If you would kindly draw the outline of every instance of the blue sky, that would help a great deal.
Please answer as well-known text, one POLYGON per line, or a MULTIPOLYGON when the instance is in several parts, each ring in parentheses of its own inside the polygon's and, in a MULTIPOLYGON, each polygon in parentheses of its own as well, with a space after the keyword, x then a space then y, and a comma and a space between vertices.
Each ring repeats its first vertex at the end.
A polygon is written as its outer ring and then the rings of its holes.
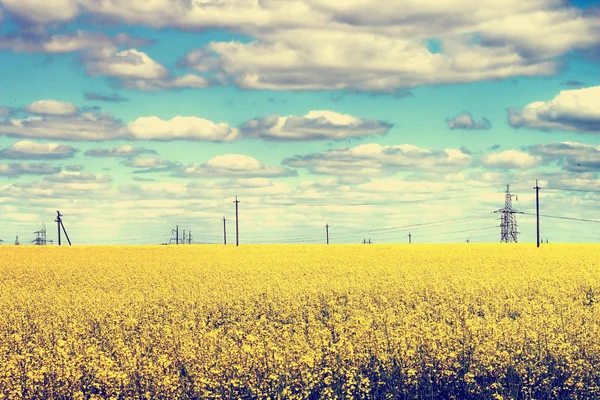
POLYGON ((127 1, 126 6, 110 0, 0 0, 0 239, 11 244, 18 234, 22 243, 30 243, 43 220, 48 227, 48 239, 56 240, 55 211, 60 210, 73 243, 168 243, 176 225, 191 232, 195 243, 221 243, 223 215, 228 219, 228 243, 234 242, 235 195, 240 199, 240 239, 242 243, 285 242, 319 243, 325 241, 325 224, 329 224, 331 243, 357 243, 368 237, 375 243, 405 243, 410 231, 414 243, 500 241, 499 219, 493 211, 503 207, 507 183, 519 197, 513 207, 528 214, 518 215, 520 242, 535 242, 535 179, 541 185, 542 237, 554 242, 597 242, 600 238, 595 221, 600 220, 600 11, 592 1, 543 0, 528 2, 500 0, 493 7, 473 0, 405 2, 304 0, 127 1))

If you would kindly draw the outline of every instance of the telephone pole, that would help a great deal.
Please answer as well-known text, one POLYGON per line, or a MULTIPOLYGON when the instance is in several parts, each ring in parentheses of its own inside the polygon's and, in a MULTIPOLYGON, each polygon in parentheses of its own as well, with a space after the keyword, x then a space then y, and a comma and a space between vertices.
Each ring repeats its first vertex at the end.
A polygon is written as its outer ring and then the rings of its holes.
POLYGON ((227 242, 226 241, 226 219, 224 215, 223 218, 223 224, 224 240, 224 241, 225 246, 227 242))
POLYGON ((236 246, 239 246, 239 233, 238 216, 238 205, 240 201, 239 202, 238 198, 236 194, 236 199, 234 202, 236 206, 236 246))
POLYGON ((326 244, 329 244, 329 236, 328 229, 329 231, 329 226, 330 225, 326 224, 326 244))
POLYGON ((62 215, 57 209, 57 217, 55 221, 56 223, 57 221, 58 229, 58 244, 61 245, 61 234, 60 236, 61 231, 61 227, 70 246, 71 244, 71 243, 63 223, 61 219, 62 215))
POLYGON ((183 237, 182 244, 185 244, 186 238, 186 232, 184 228, 183 233, 183 237))
POLYGON ((191 231, 188 231, 188 244, 191 244, 192 238, 191 231))
POLYGON ((371 239, 369 237, 369 241, 368 244, 371 244, 371 239))
POLYGON ((409 244, 413 243, 412 242, 412 236, 409 232, 408 236, 409 240, 409 244))
POLYGON ((538 180, 536 180, 536 186, 532 189, 535 189, 536 193, 536 219, 537 239, 537 246, 539 249, 540 245, 540 236, 539 215, 539 191, 540 187, 538 185, 538 180))

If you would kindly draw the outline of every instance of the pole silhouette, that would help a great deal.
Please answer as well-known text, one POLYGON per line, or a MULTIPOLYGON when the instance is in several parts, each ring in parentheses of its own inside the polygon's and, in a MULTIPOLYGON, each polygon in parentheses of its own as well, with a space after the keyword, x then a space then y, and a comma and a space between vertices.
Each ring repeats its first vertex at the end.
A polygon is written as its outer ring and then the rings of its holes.
POLYGON ((536 185, 534 188, 536 192, 536 221, 537 241, 537 246, 539 249, 540 245, 540 236, 539 215, 539 191, 538 180, 536 180, 536 185))
POLYGON ((59 243, 57 244, 61 245, 61 237, 60 233, 61 231, 61 227, 70 246, 71 244, 71 243, 63 223, 61 217, 63 216, 62 215, 58 210, 57 212, 57 218, 55 221, 58 225, 58 239, 59 243))
POLYGON ((223 224, 224 240, 224 241, 225 246, 227 242, 226 241, 226 219, 224 215, 223 218, 223 224))
POLYGON ((411 240, 412 236, 409 232, 408 236, 409 240, 409 244, 413 243, 412 242, 411 240))
POLYGON ((238 216, 238 205, 240 201, 239 202, 238 197, 236 194, 236 199, 234 202, 236 206, 236 246, 239 246, 239 233, 238 216))
POLYGON ((329 226, 330 225, 326 224, 326 244, 329 244, 329 236, 328 229, 329 231, 329 226))

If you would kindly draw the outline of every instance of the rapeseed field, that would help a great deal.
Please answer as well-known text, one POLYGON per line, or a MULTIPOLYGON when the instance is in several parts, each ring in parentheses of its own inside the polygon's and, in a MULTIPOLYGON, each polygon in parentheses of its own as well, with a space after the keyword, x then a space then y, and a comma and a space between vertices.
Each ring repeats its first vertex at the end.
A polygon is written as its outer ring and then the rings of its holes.
POLYGON ((93 398, 278 399, 480 399, 600 399, 600 245, 545 245, 538 249, 532 244, 468 244, 452 245, 252 245, 106 246, 102 247, 0 246, 0 398, 15 399, 93 398))

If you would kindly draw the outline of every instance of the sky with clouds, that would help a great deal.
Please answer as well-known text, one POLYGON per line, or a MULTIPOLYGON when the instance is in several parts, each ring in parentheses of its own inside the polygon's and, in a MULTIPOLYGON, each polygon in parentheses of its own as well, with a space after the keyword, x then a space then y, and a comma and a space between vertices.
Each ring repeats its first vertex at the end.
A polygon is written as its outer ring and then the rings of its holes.
POLYGON ((517 216, 520 242, 535 242, 535 180, 540 186, 541 237, 552 242, 599 242, 600 205, 600 6, 592 0, 446 0, 343 0, 0 0, 0 238, 6 243, 31 243, 44 220, 50 239, 57 240, 56 209, 60 211, 73 244, 167 243, 174 227, 191 232, 194 243, 222 243, 224 216, 228 243, 235 243, 235 195, 239 198, 240 243, 323 243, 328 223, 330 243, 406 243, 410 232, 413 243, 500 241, 499 215, 493 212, 504 206, 506 185, 510 184, 517 216))

